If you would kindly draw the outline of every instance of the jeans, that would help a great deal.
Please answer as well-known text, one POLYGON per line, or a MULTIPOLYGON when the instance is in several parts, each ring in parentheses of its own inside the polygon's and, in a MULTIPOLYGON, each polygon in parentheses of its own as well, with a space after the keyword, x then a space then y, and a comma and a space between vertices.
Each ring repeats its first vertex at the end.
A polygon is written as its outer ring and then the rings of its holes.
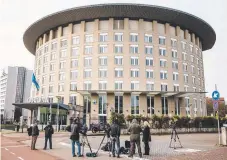
POLYGON ((75 153, 75 142, 77 145, 78 151, 77 155, 80 156, 81 154, 81 148, 79 140, 75 141, 77 140, 71 140, 72 142, 72 154, 74 157, 75 153))
POLYGON ((35 150, 35 146, 37 139, 38 136, 32 136, 31 146, 31 150, 35 150))
POLYGON ((135 154, 135 145, 137 145, 138 151, 140 158, 142 157, 141 147, 140 144, 140 140, 132 140, 134 141, 130 141, 130 146, 131 144, 130 149, 130 156, 134 156, 132 155, 135 154))
POLYGON ((149 146, 149 142, 144 142, 145 151, 145 155, 149 155, 149 150, 150 150, 149 146))
POLYGON ((47 147, 47 142, 49 139, 49 148, 52 149, 52 136, 46 136, 45 139, 45 144, 44 149, 48 148, 47 147))
POLYGON ((115 156, 115 143, 116 145, 116 150, 118 157, 120 153, 120 142, 119 137, 113 137, 111 138, 112 148, 112 155, 115 156))

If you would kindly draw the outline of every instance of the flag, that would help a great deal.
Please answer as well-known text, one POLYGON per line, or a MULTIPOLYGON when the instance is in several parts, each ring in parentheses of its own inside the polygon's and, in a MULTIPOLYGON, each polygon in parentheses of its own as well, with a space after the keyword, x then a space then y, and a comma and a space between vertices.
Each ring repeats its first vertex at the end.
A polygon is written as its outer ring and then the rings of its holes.
POLYGON ((32 78, 32 82, 35 86, 37 90, 38 92, 40 87, 39 85, 33 72, 32 78))

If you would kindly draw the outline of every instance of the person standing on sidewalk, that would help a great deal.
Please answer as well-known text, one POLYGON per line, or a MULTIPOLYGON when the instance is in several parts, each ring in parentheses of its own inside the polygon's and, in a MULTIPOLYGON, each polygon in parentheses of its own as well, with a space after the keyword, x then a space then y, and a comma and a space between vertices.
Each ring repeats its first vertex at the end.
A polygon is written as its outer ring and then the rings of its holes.
POLYGON ((52 134, 54 134, 54 130, 50 122, 48 122, 48 125, 44 128, 45 132, 45 143, 44 150, 46 150, 47 146, 47 141, 49 141, 49 148, 52 149, 52 134))
POLYGON ((79 133, 80 131, 79 123, 78 125, 77 119, 73 119, 73 123, 69 126, 67 126, 66 130, 70 132, 71 132, 70 139, 71 139, 72 147, 72 156, 75 157, 76 157, 75 150, 75 144, 77 144, 78 151, 77 155, 79 156, 77 157, 82 157, 81 152, 81 148, 79 139, 80 139, 79 133))
POLYGON ((39 135, 39 130, 37 124, 37 122, 35 121, 32 127, 32 137, 31 146, 31 150, 36 150, 35 146, 36 144, 37 138, 39 135))
POLYGON ((151 141, 150 126, 148 122, 146 120, 144 123, 143 137, 142 140, 144 143, 145 151, 144 155, 149 155, 150 148, 149 147, 149 142, 151 141))
POLYGON ((117 158, 120 158, 120 138, 119 140, 120 136, 120 132, 121 134, 120 130, 120 126, 118 125, 118 121, 116 120, 114 120, 112 125, 110 127, 111 143, 113 145, 111 146, 112 150, 112 154, 114 158, 115 156, 115 152, 117 152, 117 158), (115 143, 117 147, 117 151, 115 151, 115 143))
POLYGON ((134 151, 135 153, 135 144, 136 144, 138 149, 139 157, 142 158, 142 155, 140 141, 140 134, 142 131, 142 129, 140 125, 138 124, 136 119, 133 119, 132 122, 133 123, 129 126, 128 131, 129 133, 130 131, 130 152, 129 157, 133 157, 134 151))

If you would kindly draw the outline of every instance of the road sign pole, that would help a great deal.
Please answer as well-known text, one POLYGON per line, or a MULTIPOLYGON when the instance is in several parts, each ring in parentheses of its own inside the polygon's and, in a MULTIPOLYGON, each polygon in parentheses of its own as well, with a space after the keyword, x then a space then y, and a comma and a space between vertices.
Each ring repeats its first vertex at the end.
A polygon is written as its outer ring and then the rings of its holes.
MULTIPOLYGON (((218 131, 219 145, 221 144, 220 130, 220 126, 219 117, 219 112, 217 107, 217 111, 218 125, 218 131)), ((217 84, 215 84, 215 91, 217 91, 217 84)), ((219 96, 220 96, 220 95, 219 94, 219 96)), ((218 97, 218 99, 219 99, 219 98, 218 97)), ((217 103, 218 103, 218 102, 217 101, 217 103)))

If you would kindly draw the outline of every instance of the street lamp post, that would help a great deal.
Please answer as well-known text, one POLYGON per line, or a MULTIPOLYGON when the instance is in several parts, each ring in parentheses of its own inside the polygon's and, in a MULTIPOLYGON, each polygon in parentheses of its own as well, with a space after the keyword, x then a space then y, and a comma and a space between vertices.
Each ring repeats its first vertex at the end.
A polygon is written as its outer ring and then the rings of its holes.
POLYGON ((57 100, 58 98, 57 109, 57 132, 59 132, 59 108, 60 96, 56 96, 57 100))

